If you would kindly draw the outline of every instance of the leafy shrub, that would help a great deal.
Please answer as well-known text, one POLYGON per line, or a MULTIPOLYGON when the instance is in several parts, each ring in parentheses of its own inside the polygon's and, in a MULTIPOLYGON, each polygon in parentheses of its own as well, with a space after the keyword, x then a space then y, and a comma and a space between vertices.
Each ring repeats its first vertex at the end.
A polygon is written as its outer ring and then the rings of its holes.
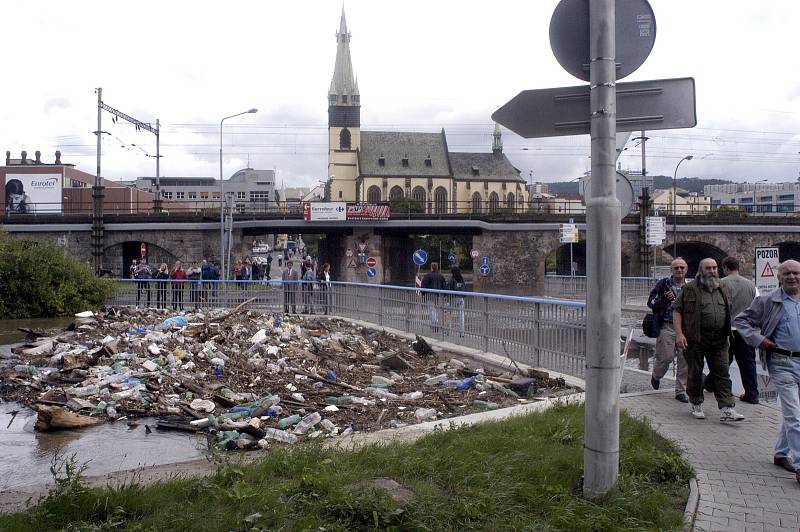
POLYGON ((109 281, 95 277, 89 267, 52 245, 13 239, 6 233, 0 231, 0 319, 18 319, 62 316, 101 306, 113 291, 113 286, 109 281))

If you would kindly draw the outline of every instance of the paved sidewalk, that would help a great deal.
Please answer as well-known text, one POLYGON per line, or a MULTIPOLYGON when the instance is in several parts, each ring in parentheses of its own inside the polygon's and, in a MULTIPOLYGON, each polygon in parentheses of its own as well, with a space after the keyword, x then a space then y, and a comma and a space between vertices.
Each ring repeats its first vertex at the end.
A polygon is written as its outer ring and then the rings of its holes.
POLYGON ((800 486, 795 479, 795 475, 773 465, 773 447, 781 421, 781 412, 775 407, 737 403, 736 409, 747 417, 744 421, 736 423, 720 423, 715 400, 706 396, 704 407, 707 420, 696 420, 690 415, 688 405, 675 401, 672 390, 640 394, 623 395, 619 405, 631 414, 648 418, 659 433, 677 442, 696 471, 699 491, 699 502, 693 530, 746 531, 798 531, 800 527, 800 486))

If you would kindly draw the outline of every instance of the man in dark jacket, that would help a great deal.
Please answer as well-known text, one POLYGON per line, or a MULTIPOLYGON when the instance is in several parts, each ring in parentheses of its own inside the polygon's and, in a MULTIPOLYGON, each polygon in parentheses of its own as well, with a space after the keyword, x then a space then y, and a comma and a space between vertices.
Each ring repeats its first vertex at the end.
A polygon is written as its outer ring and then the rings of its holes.
POLYGON ((691 406, 691 413, 697 419, 706 419, 702 408, 703 398, 703 371, 704 363, 708 364, 713 385, 714 394, 721 412, 721 421, 741 421, 745 417, 735 411, 728 361, 728 341, 731 331, 731 295, 728 288, 720 284, 717 263, 712 257, 701 260, 696 280, 684 286, 673 306, 673 320, 676 337, 675 346, 684 350, 688 368, 687 390, 691 406))
MULTIPOLYGON (((433 290, 445 290, 447 286, 446 280, 439 270, 439 262, 431 262, 431 271, 424 276, 421 283, 421 288, 433 290)), ((438 293, 429 293, 425 292, 424 298, 428 301, 432 327, 434 332, 438 332, 440 316, 439 302, 440 296, 438 293)))
POLYGON ((687 365, 683 351, 675 347, 675 330, 673 326, 672 313, 673 304, 683 288, 687 271, 687 263, 679 257, 672 261, 671 266, 672 276, 664 278, 657 282, 651 292, 646 305, 653 310, 654 318, 657 326, 660 331, 657 338, 653 368, 651 376, 651 384, 654 389, 659 389, 661 380, 666 373, 671 363, 675 360, 676 377, 675 382, 675 399, 685 403, 689 401, 686 394, 687 374, 687 365))

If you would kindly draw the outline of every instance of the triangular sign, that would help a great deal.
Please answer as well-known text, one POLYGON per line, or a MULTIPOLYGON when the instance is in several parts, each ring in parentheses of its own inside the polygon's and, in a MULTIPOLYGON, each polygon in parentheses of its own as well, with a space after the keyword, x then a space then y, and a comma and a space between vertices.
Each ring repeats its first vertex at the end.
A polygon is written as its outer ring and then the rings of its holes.
POLYGON ((762 278, 767 277, 774 277, 775 275, 774 271, 771 266, 771 265, 768 261, 765 266, 761 275, 762 278))

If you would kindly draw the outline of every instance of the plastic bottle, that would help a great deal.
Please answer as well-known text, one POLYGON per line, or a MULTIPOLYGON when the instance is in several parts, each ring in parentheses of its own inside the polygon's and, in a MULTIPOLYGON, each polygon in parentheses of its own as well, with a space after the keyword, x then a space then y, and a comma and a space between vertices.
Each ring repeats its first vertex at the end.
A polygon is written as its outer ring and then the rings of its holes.
POLYGON ((323 419, 320 423, 321 428, 327 432, 331 432, 335 427, 335 425, 331 420, 327 419, 323 419))
POLYGON ((393 382, 391 379, 378 375, 373 375, 371 378, 371 383, 374 385, 379 385, 381 384, 389 386, 393 384, 393 382))
POLYGON ((317 412, 313 412, 313 413, 306 415, 295 427, 293 432, 296 434, 305 434, 310 428, 319 423, 321 419, 321 415, 317 412))
POLYGON ((94 384, 83 387, 67 389, 67 393, 70 395, 76 397, 85 397, 93 395, 99 393, 99 387, 94 384))
POLYGON ((447 374, 442 374, 426 379, 424 383, 425 385, 432 386, 443 384, 447 378, 447 374))
POLYGON ((32 376, 37 374, 37 368, 34 366, 26 364, 21 364, 14 367, 15 372, 20 375, 27 375, 32 376))
POLYGON ((325 399, 326 403, 330 405, 342 406, 343 405, 352 404, 353 401, 351 396, 345 396, 338 397, 330 396, 325 399))
POLYGON ((436 409, 432 408, 418 408, 415 412, 414 416, 416 421, 419 422, 430 420, 435 418, 437 414, 436 409))
POLYGON ((461 390, 466 390, 470 389, 473 385, 474 381, 472 377, 469 377, 462 380, 456 385, 456 389, 461 390))
POLYGON ((273 428, 268 428, 264 430, 265 434, 264 438, 272 439, 286 443, 293 444, 297 442, 297 436, 291 433, 286 431, 273 428))
POLYGON ((328 380, 335 381, 336 381, 337 377, 336 373, 332 370, 329 369, 326 376, 328 380))
POLYGON ((298 414, 294 414, 294 415, 283 418, 279 420, 278 425, 279 429, 284 429, 297 424, 301 420, 301 416, 298 414))
POLYGON ((420 399, 423 397, 423 393, 420 391, 412 391, 414 392, 409 392, 403 393, 401 397, 405 399, 414 400, 420 399))
POLYGON ((389 399, 398 399, 399 397, 398 395, 390 392, 382 388, 368 387, 366 390, 369 395, 379 398, 384 399, 382 398, 389 399))
POLYGON ((487 410, 493 410, 499 408, 498 404, 493 402, 480 400, 473 400, 473 406, 480 409, 487 410))

